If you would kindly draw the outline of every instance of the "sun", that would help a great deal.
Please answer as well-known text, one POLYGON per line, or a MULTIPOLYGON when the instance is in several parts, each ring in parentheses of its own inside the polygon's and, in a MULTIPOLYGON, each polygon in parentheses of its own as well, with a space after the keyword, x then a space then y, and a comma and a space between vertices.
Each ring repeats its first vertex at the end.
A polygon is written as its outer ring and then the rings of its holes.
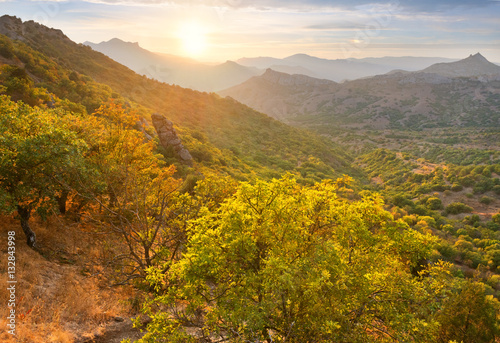
POLYGON ((205 51, 207 47, 206 30, 203 26, 196 22, 188 22, 181 25, 179 32, 179 38, 182 43, 182 47, 185 53, 186 54, 192 57, 197 57, 201 55, 205 51))

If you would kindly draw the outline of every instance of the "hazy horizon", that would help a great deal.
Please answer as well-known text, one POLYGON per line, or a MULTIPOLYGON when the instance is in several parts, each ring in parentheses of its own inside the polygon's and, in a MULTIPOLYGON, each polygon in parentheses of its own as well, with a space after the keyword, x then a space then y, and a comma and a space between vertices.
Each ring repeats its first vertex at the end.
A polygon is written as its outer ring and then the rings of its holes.
MULTIPOLYGON (((87 41, 86 42, 94 44, 101 44, 108 43, 112 40, 117 39, 125 43, 130 44, 137 44, 141 48, 149 51, 155 54, 162 55, 170 55, 193 60, 201 63, 205 62, 208 64, 214 64, 223 63, 229 61, 236 61, 242 59, 272 58, 281 59, 291 57, 297 55, 307 55, 312 57, 323 58, 318 56, 313 55, 306 52, 297 52, 290 55, 282 56, 283 57, 261 55, 249 56, 244 56, 238 57, 234 59, 230 59, 214 61, 208 61, 200 60, 195 57, 177 55, 156 51, 152 51, 147 49, 142 46, 140 42, 136 42, 126 41, 118 37, 114 37, 109 40, 97 42, 87 41)), ((373 58, 381 58, 379 59, 388 58, 448 58, 451 60, 459 60, 464 59, 472 55, 479 53, 489 61, 498 65, 500 65, 500 62, 490 60, 482 51, 478 51, 472 52, 472 50, 469 54, 460 57, 456 57, 430 56, 405 55, 391 56, 387 55, 381 56, 351 57, 349 58, 352 59, 359 60, 373 58)), ((324 57, 323 59, 335 60, 335 58, 324 57)), ((77 42, 80 43, 86 43, 84 42, 77 42)))
POLYGON ((60 29, 71 39, 79 43, 86 41, 97 43, 116 38, 129 42, 138 42, 141 47, 150 51, 186 57, 205 62, 218 62, 263 56, 281 58, 302 53, 321 58, 334 59, 377 57, 438 57, 462 59, 479 52, 491 62, 500 63, 500 22, 500 2, 496 0, 422 1, 416 3, 410 0, 382 1, 360 0, 352 1, 298 0, 287 2, 283 0, 257 1, 235 0, 188 1, 170 0, 141 0, 34 1, 26 0, 17 1, 1 0, 3 14, 19 16, 23 21, 33 20, 47 26, 60 29))

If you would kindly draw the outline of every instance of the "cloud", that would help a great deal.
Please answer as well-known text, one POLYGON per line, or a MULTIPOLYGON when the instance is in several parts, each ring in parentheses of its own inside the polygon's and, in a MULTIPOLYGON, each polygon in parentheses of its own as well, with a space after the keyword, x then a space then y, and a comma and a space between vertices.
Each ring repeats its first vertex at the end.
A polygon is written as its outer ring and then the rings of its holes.
POLYGON ((328 0, 91 0, 88 2, 95 2, 111 4, 149 5, 156 4, 173 4, 187 6, 199 5, 219 7, 238 8, 256 8, 265 9, 282 8, 302 10, 313 10, 321 8, 332 8, 355 9, 360 6, 383 5, 395 5, 405 10, 429 12, 447 10, 462 6, 474 8, 500 4, 499 0, 422 0, 418 1, 412 0, 343 0, 334 1, 328 0))

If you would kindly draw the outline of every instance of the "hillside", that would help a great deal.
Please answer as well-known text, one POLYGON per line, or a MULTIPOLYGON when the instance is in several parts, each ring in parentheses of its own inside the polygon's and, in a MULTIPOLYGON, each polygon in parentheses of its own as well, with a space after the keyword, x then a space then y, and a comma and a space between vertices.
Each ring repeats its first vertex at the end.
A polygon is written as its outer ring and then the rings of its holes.
MULTIPOLYGON (((500 67, 488 62, 479 54, 461 61, 448 64, 438 64, 418 72, 410 72, 396 71, 383 75, 336 84, 332 83, 327 85, 309 80, 307 85, 299 85, 300 81, 284 84, 275 81, 286 76, 269 70, 264 75, 250 79, 242 84, 220 92, 221 96, 228 96, 281 120, 295 125, 321 129, 325 133, 325 126, 351 128, 386 129, 419 129, 433 127, 495 127, 500 125, 500 74, 494 74, 500 67), (460 70, 460 77, 442 76, 449 69, 460 70)), ((299 80, 303 76, 293 75, 288 78, 299 80)))
POLYGON ((349 157, 331 142, 306 132, 289 127, 230 99, 222 99, 217 95, 198 92, 157 82, 137 74, 106 56, 86 46, 74 43, 58 30, 49 29, 33 22, 23 22, 16 18, 5 16, 0 18, 1 32, 20 40, 12 41, 3 36, 2 43, 2 65, 14 65, 25 70, 35 86, 43 87, 60 98, 84 105, 87 112, 91 113, 103 103, 114 98, 133 107, 149 121, 151 113, 157 112, 166 116, 177 126, 185 145, 200 165, 244 179, 257 175, 270 177, 286 171, 296 172, 304 177, 318 180, 323 176, 333 176, 349 170, 349 157), (309 165, 311 159, 318 161, 309 165))
POLYGON ((256 68, 243 66, 231 61, 217 65, 206 65, 196 61, 189 59, 171 55, 153 53, 140 47, 137 43, 125 42, 115 38, 107 42, 96 43, 86 42, 83 44, 89 46, 94 50, 101 52, 116 61, 132 69, 137 73, 159 81, 184 87, 207 92, 221 90, 238 84, 245 81, 253 76, 259 75, 263 72, 256 68))

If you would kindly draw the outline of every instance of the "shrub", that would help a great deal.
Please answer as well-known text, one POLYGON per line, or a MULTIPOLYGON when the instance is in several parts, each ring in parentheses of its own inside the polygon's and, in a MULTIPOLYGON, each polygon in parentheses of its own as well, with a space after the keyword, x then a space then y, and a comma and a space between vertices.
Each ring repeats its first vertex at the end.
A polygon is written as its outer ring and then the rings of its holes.
POLYGON ((482 196, 480 200, 480 203, 487 205, 491 204, 494 200, 493 198, 486 196, 482 196))
POLYGON ((445 208, 446 213, 450 214, 469 213, 473 211, 473 208, 465 204, 459 202, 455 202, 450 204, 445 208))
POLYGON ((472 243, 462 239, 460 239, 455 242, 454 246, 457 250, 462 251, 472 251, 473 249, 473 245, 472 243))
POLYGON ((441 242, 437 247, 437 249, 442 256, 443 257, 448 260, 450 261, 454 259, 457 254, 457 251, 455 247, 451 245, 447 242, 441 242))
POLYGON ((431 210, 438 210, 443 208, 442 202, 441 199, 440 199, 436 197, 431 197, 427 199, 426 204, 427 208, 428 208, 431 210))

